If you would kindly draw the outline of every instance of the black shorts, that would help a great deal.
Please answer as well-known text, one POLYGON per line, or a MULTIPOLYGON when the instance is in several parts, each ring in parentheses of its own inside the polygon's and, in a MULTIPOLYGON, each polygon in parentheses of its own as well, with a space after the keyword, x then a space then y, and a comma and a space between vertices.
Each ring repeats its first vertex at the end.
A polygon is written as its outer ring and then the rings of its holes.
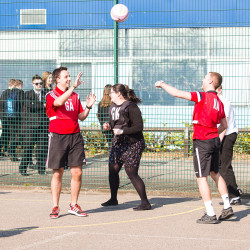
POLYGON ((118 164, 121 168, 123 164, 125 168, 138 168, 139 166, 142 154, 145 148, 145 143, 144 139, 142 139, 135 143, 131 144, 127 135, 120 135, 118 136, 114 136, 112 144, 112 146, 109 157, 109 164, 118 164))
POLYGON ((71 167, 76 166, 81 166, 86 163, 85 162, 85 157, 83 137, 82 136, 79 131, 79 133, 71 134, 65 134, 49 133, 49 140, 48 151, 47 162, 46 166, 51 169, 58 169, 65 166, 67 162, 67 166, 71 167))
POLYGON ((221 146, 219 137, 207 140, 199 140, 195 139, 193 142, 193 160, 196 177, 204 177, 209 176, 211 171, 218 173, 219 171, 219 160, 220 144, 221 146))

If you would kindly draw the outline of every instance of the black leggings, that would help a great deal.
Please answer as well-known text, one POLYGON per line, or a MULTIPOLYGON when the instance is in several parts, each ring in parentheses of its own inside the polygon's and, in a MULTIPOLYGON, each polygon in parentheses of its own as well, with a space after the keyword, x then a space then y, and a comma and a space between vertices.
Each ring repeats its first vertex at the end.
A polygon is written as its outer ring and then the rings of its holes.
MULTIPOLYGON (((138 174, 138 167, 128 168, 128 166, 125 170, 128 176, 139 195, 141 200, 141 203, 142 205, 147 204, 149 203, 147 197, 144 183, 143 181, 138 174)), ((109 164, 109 181, 111 192, 111 200, 117 200, 117 194, 120 182, 119 175, 121 168, 122 167, 117 164, 109 164)))

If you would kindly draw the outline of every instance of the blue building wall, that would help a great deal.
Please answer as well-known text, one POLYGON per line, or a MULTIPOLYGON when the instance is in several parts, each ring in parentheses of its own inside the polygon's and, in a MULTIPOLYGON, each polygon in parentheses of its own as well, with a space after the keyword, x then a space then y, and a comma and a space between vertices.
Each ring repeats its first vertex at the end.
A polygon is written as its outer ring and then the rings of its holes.
MULTIPOLYGON (((124 23, 119 25, 122 28, 132 28, 167 27, 171 28, 184 27, 226 27, 249 26, 250 20, 250 0, 163 0, 152 0, 148 1, 142 0, 120 0, 119 3, 123 3, 129 8, 130 12, 129 18, 124 23)), ((39 1, 27 0, 18 1, 10 0, 4 0, 0 2, 0 30, 19 30, 42 29, 47 30, 70 29, 106 29, 113 28, 113 22, 109 14, 114 2, 113 0, 93 1, 80 0, 60 1, 53 1, 43 0, 39 1), (20 9, 47 9, 47 25, 20 25, 20 9)))

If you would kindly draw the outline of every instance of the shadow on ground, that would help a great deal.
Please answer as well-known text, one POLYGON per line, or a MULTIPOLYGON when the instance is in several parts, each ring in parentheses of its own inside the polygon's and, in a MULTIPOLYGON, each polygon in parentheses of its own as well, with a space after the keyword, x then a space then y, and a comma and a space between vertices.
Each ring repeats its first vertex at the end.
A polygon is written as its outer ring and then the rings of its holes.
POLYGON ((24 232, 36 229, 39 227, 24 227, 22 228, 17 228, 5 230, 0 230, 0 238, 3 237, 9 237, 14 236, 20 234, 22 234, 24 232))
MULTIPOLYGON (((157 198, 153 198, 149 199, 150 204, 151 202, 152 208, 152 209, 156 209, 165 205, 177 204, 182 203, 188 201, 197 201, 201 199, 197 198, 171 198, 173 197, 167 198, 158 197, 160 198, 155 197, 157 198)), ((90 214, 102 212, 109 212, 113 211, 130 209, 135 207, 139 205, 140 204, 140 200, 135 200, 133 201, 125 202, 118 205, 118 206, 103 207, 102 208, 101 203, 99 208, 87 210, 86 212, 90 214)))

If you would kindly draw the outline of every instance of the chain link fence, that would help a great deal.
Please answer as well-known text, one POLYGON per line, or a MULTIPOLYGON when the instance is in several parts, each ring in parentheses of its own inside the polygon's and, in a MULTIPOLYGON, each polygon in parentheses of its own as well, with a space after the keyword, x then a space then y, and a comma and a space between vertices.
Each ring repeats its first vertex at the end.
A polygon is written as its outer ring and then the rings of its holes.
MULTIPOLYGON (((56 1, 5 1, 0 3, 0 85, 1 97, 0 180, 0 185, 50 186, 52 171, 45 168, 48 134, 48 119, 45 114, 44 99, 47 91, 46 82, 51 71, 60 66, 67 67, 73 81, 81 70, 85 83, 76 89, 84 108, 87 95, 91 92, 96 94, 97 101, 86 120, 80 124, 85 144, 87 163, 83 171, 82 189, 108 189, 108 161, 109 139, 101 130, 98 114, 98 104, 102 98, 105 85, 120 82, 134 89, 137 95, 143 101, 140 105, 144 121, 144 133, 146 148, 141 161, 140 176, 144 179, 147 190, 181 193, 198 192, 192 161, 192 129, 191 125, 193 104, 187 101, 173 98, 164 91, 155 89, 154 82, 161 79, 180 89, 187 91, 201 91, 202 79, 207 72, 214 71, 223 74, 223 95, 232 103, 239 132, 234 149, 233 166, 239 187, 246 193, 250 192, 250 172, 249 168, 250 150, 250 73, 249 69, 250 47, 249 43, 250 25, 248 0, 242 1, 237 5, 232 1, 192 1, 187 4, 186 0, 170 1, 161 0, 153 1, 148 0, 140 1, 125 0, 118 2, 126 5, 130 11, 128 19, 124 23, 114 24, 109 13, 112 7, 117 1, 88 0, 56 1), (44 79, 42 97, 35 95, 37 85, 32 84, 32 77, 37 74, 44 79), (20 175, 20 167, 27 169, 28 176, 20 175)), ((121 171, 121 188, 127 190, 134 189, 124 171, 121 171)), ((70 187, 70 172, 65 161, 64 187, 70 187)))

